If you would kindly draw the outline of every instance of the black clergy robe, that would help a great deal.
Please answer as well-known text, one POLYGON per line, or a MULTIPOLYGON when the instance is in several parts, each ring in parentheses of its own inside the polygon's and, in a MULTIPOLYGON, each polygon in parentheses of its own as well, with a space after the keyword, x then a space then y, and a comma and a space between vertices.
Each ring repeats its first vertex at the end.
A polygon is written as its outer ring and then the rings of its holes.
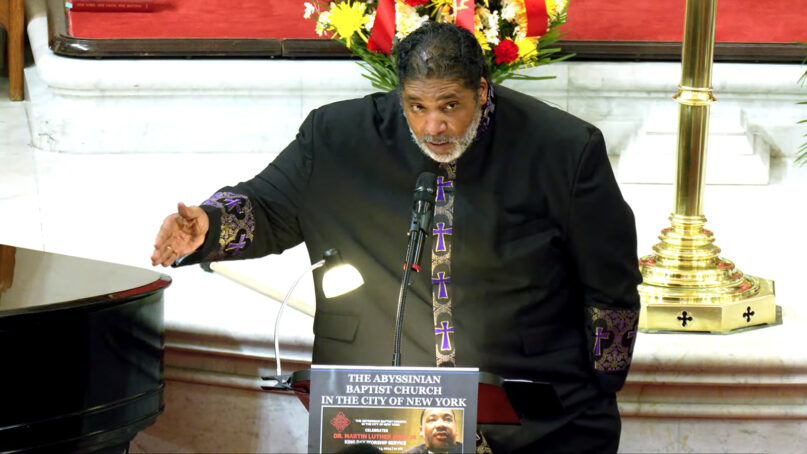
MULTIPOLYGON (((636 286, 642 280, 638 271, 634 218, 619 190, 607 158, 603 136, 594 126, 530 97, 497 85, 489 126, 457 162, 452 242, 453 336, 457 366, 474 367, 506 377, 552 382, 565 408, 565 413, 527 423, 498 444, 501 451, 525 446, 576 417, 593 402, 612 398, 625 380, 635 339, 639 302, 636 286)), ((423 154, 413 142, 396 91, 332 104, 311 111, 295 139, 270 165, 251 180, 220 190, 202 205, 212 221, 204 246, 181 263, 251 258, 279 252, 305 241, 313 264, 327 248, 335 248, 363 274, 366 284, 355 292, 333 299, 325 299, 315 275, 316 299, 314 364, 391 365, 397 297, 401 280, 414 185, 419 174, 426 170, 440 174, 439 166, 423 154)), ((435 343, 429 252, 423 255, 423 269, 409 291, 402 343, 402 366, 435 366, 435 343)))

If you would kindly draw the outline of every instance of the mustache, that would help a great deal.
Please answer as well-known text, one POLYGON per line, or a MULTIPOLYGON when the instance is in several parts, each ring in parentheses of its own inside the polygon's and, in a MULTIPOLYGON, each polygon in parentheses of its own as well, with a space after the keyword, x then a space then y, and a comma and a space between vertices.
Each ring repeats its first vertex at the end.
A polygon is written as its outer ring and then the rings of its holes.
POLYGON ((424 142, 429 142, 437 144, 442 144, 452 142, 457 142, 457 139, 449 136, 441 135, 432 135, 424 134, 423 139, 424 142))

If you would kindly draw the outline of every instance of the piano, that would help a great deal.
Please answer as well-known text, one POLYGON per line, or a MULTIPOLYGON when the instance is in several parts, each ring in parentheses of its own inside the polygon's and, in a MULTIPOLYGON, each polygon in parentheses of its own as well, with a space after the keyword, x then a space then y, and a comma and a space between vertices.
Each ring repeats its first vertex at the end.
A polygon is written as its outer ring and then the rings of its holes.
POLYGON ((140 431, 154 423, 163 410, 163 359, 164 337, 163 292, 171 283, 170 277, 150 270, 38 251, 0 245, 0 453, 35 452, 126 452, 132 438, 140 431))

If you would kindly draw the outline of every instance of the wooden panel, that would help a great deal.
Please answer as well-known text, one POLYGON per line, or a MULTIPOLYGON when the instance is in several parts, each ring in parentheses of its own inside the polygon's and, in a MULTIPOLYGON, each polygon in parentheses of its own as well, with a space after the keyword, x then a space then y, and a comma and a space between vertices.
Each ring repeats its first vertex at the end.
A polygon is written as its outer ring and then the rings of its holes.
POLYGON ((281 56, 281 40, 275 39, 90 39, 73 37, 69 33, 67 23, 67 13, 63 0, 48 0, 48 11, 49 45, 55 54, 69 57, 84 58, 150 58, 195 57, 220 58, 277 57, 281 56))
POLYGON ((24 38, 25 34, 24 25, 24 7, 23 0, 0 0, 0 26, 6 29, 7 33, 7 48, 6 52, 7 64, 7 68, 9 79, 9 96, 12 101, 19 101, 23 100, 24 94, 23 63, 24 65, 24 38))
POLYGON ((0 293, 11 287, 13 282, 16 248, 14 247, 0 244, 0 293))

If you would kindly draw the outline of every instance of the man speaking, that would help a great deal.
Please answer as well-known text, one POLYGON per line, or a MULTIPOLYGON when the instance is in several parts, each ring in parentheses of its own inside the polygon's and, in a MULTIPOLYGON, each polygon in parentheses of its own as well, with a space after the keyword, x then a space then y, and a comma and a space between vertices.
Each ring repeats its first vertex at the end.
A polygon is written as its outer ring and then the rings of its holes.
POLYGON ((390 365, 393 331, 415 181, 425 170, 437 175, 434 214, 420 269, 410 287, 402 340, 402 366, 472 366, 505 378, 550 382, 563 406, 552 413, 537 406, 524 414, 521 425, 480 427, 480 449, 489 452, 616 452, 621 426, 614 393, 623 385, 631 359, 638 318, 638 273, 634 219, 615 182, 600 131, 585 122, 523 94, 489 83, 487 63, 473 34, 450 24, 427 23, 400 42, 396 49, 399 89, 316 108, 304 121, 295 140, 268 166, 251 180, 218 191, 198 207, 179 204, 178 212, 167 217, 156 238, 152 262, 164 266, 265 256, 305 242, 313 262, 332 247, 362 272, 367 285, 345 296, 326 300, 315 278, 317 305, 314 328, 313 364, 390 365))

